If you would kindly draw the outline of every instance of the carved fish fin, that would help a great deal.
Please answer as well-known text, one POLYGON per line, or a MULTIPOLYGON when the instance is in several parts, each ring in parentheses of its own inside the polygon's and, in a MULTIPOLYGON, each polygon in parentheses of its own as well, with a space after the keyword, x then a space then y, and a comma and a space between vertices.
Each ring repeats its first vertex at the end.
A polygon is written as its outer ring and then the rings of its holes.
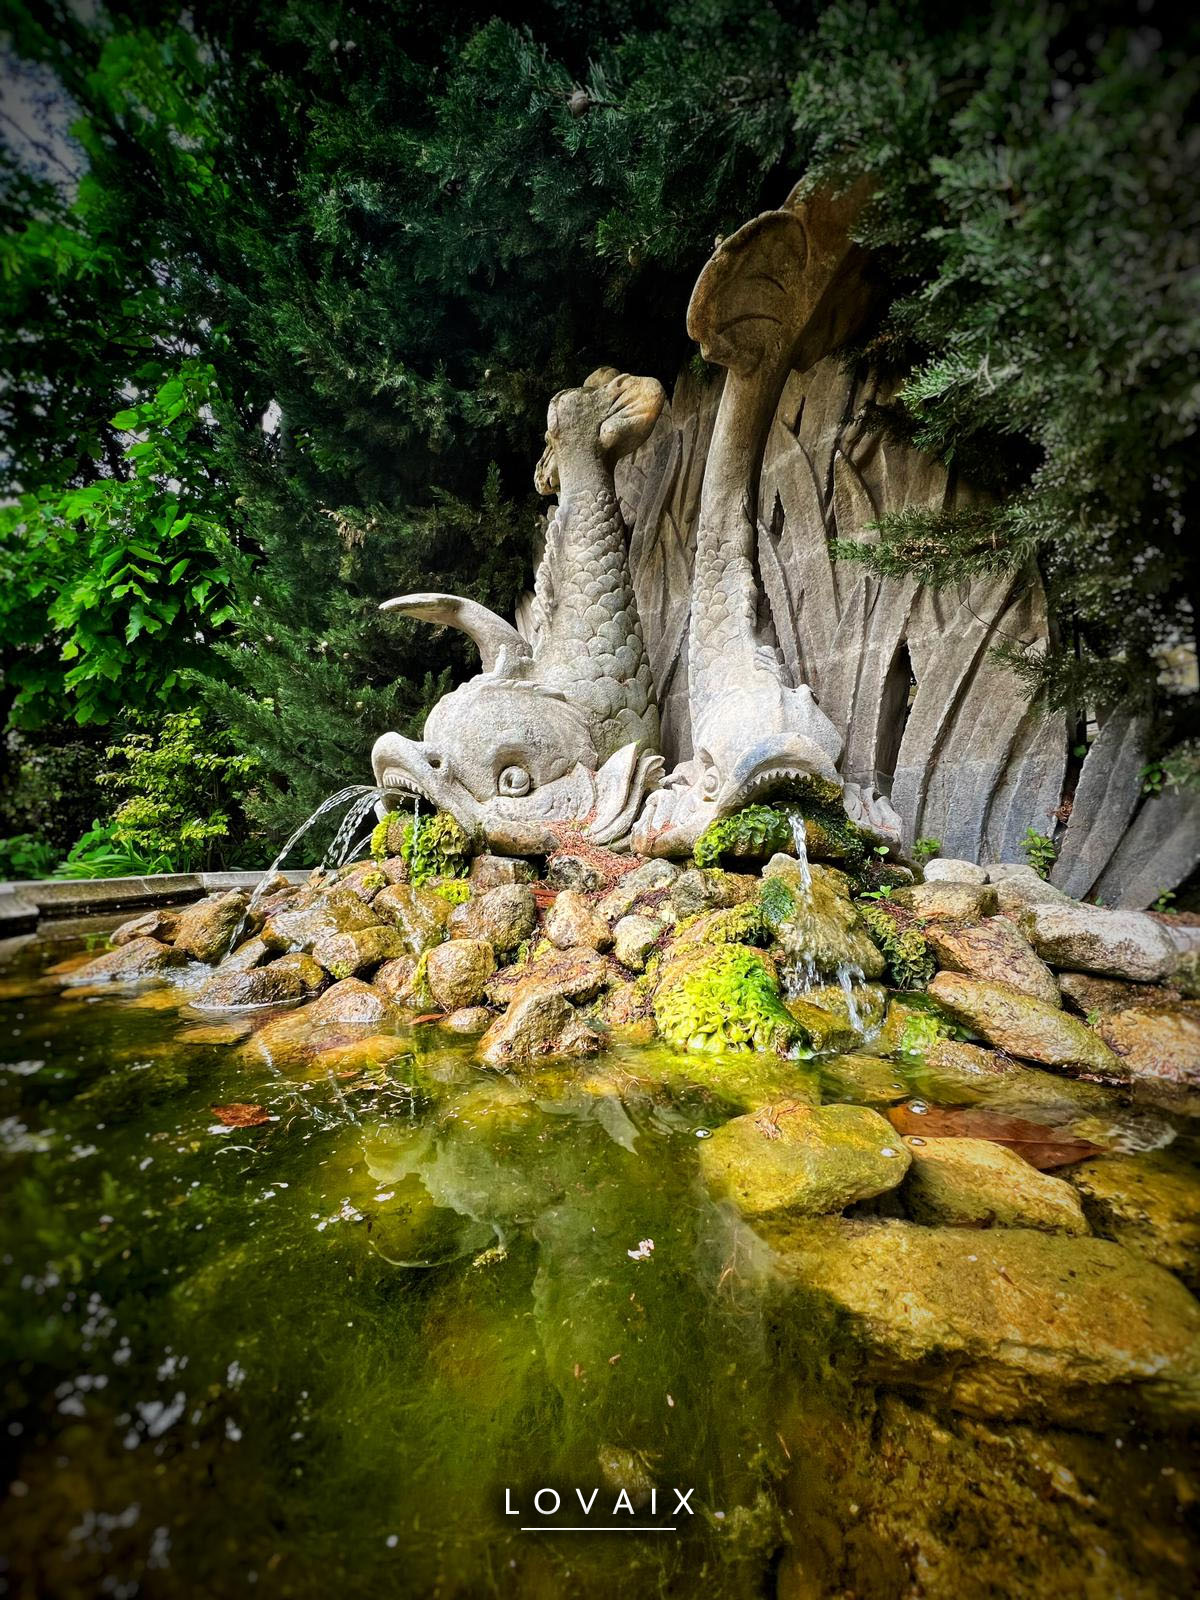
POLYGON ((593 818, 585 835, 597 844, 606 845, 622 842, 627 838, 649 792, 658 787, 663 775, 663 761, 660 755, 646 752, 635 742, 631 742, 609 758, 595 775, 595 805, 593 818))
POLYGON ((507 658, 509 662, 531 657, 532 647, 513 626, 491 610, 472 600, 447 594, 425 593, 397 597, 382 603, 380 610, 393 611, 437 625, 451 626, 466 633, 478 647, 484 672, 491 672, 507 658))

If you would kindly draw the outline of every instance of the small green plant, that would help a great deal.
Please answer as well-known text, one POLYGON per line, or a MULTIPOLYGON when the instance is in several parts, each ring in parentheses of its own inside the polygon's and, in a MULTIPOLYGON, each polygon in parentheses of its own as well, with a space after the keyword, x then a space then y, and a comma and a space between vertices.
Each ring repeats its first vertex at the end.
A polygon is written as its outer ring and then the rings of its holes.
POLYGON ((372 831, 369 851, 376 860, 398 855, 407 867, 409 880, 416 887, 424 887, 434 880, 464 878, 468 871, 471 846, 466 834, 451 814, 439 812, 429 817, 417 815, 406 817, 398 813, 390 814, 372 831))
POLYGON ((792 824, 786 813, 768 806, 750 806, 732 815, 710 824, 699 837, 694 848, 694 859, 698 867, 716 867, 723 856, 764 858, 778 852, 787 850, 793 843, 792 824))
POLYGON ((916 840, 911 851, 913 861, 919 866, 923 867, 928 861, 939 854, 942 847, 940 839, 933 837, 923 837, 916 840))
POLYGON ((903 926, 894 914, 877 903, 859 907, 860 913, 874 942, 886 959, 889 980, 895 988, 908 991, 924 989, 936 973, 936 963, 931 949, 920 928, 914 924, 903 926))
POLYGON ((877 901, 891 900, 894 892, 894 885, 884 884, 874 889, 862 891, 857 898, 862 900, 877 901))
POLYGON ((664 1040, 678 1048, 701 1052, 785 1050, 804 1038, 801 1028, 782 1003, 778 987, 761 953, 744 945, 730 944, 703 948, 692 961, 685 961, 674 971, 668 970, 655 996, 653 1013, 664 1040))
POLYGON ((76 880, 148 875, 177 870, 173 862, 164 855, 144 855, 126 838, 119 837, 114 824, 97 822, 74 845, 68 855, 53 871, 52 877, 76 880))
POLYGON ((23 833, 0 841, 0 881, 19 879, 29 880, 48 877, 59 860, 61 853, 53 844, 30 833, 23 833))
POLYGON ((1159 913, 1171 912, 1176 896, 1175 890, 1167 890, 1160 893, 1153 902, 1152 909, 1159 913))
POLYGON ((1053 840, 1046 835, 1039 833, 1031 825, 1027 829, 1022 842, 1022 848, 1029 863, 1042 879, 1047 879, 1057 857, 1057 852, 1053 840))

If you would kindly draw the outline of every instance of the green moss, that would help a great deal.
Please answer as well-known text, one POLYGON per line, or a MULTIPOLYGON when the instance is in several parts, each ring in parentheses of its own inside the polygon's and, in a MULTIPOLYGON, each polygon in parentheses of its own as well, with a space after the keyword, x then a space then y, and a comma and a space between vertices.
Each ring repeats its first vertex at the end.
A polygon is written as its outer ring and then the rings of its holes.
POLYGON ((450 813, 439 812, 430 817, 407 817, 393 812, 373 830, 370 842, 371 855, 377 860, 399 855, 408 870, 409 881, 416 887, 424 887, 436 879, 457 879, 466 877, 471 853, 470 843, 463 829, 450 813))
POLYGON ((860 829, 846 814, 840 801, 836 804, 813 804, 802 807, 809 859, 820 861, 840 861, 851 867, 861 862, 868 853, 868 841, 860 829))
POLYGON ((433 885, 433 891, 454 906, 465 903, 470 897, 471 892, 469 884, 462 878, 445 881, 433 885))
POLYGON ((788 881, 781 874, 763 879, 758 896, 758 905, 761 917, 766 927, 774 932, 796 913, 797 906, 796 895, 788 881))
POLYGON ((393 818, 389 815, 377 824, 370 837, 369 848, 371 857, 377 861, 385 859, 388 854, 388 843, 389 831, 393 818))
POLYGON ((905 990, 924 989, 937 971, 932 950, 919 927, 914 923, 905 926, 882 903, 860 902, 857 908, 874 942, 886 959, 888 980, 897 988, 905 990))
POLYGON ((703 946, 669 963, 655 995, 654 1014, 661 1036, 677 1048, 703 1052, 769 1050, 781 1053, 804 1040, 802 1030, 783 1005, 777 983, 762 953, 743 945, 729 944, 715 947, 703 946))
POLYGON ((681 922, 676 929, 675 947, 679 950, 697 945, 711 945, 716 946, 728 944, 761 945, 767 942, 769 933, 758 902, 752 900, 730 907, 700 913, 681 922))
POLYGON ((791 823, 787 814, 773 807, 753 805, 709 825, 700 836, 694 848, 694 858, 698 867, 716 867, 722 856, 747 857, 764 859, 791 846, 793 839, 791 823))

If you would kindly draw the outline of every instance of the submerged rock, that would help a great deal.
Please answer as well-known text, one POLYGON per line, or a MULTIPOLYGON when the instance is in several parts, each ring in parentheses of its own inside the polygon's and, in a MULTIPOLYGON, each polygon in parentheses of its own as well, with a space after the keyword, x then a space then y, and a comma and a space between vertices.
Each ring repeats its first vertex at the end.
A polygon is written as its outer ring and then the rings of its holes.
POLYGON ((1077 1194, 1070 1183, 1035 1168, 1013 1151, 983 1138, 938 1137, 924 1140, 910 1136, 904 1141, 913 1161, 902 1191, 910 1216, 918 1222, 979 1227, 1027 1227, 1046 1231, 1081 1235, 1090 1232, 1077 1194))
POLYGON ((1005 918, 994 917, 979 922, 935 924, 926 930, 926 937, 941 968, 983 980, 1003 983, 1056 1008, 1062 1004, 1058 985, 1053 974, 1016 927, 1005 918))
POLYGON ((601 1048, 602 1038, 584 1022, 562 995, 546 988, 521 984, 513 996, 507 1011, 490 1026, 480 1042, 479 1057, 483 1064, 493 1068, 508 1068, 541 1061, 551 1057, 593 1055, 601 1048))
POLYGON ((910 1091, 896 1063, 878 1056, 863 1054, 842 1054, 819 1062, 820 1077, 825 1100, 871 1105, 889 1105, 906 1099, 910 1091))
POLYGON ((545 918, 545 935, 549 942, 560 949, 584 946, 603 951, 613 943, 613 934, 608 923, 594 911, 586 896, 578 890, 566 889, 557 895, 545 918))
POLYGON ((483 1005, 472 1005, 453 1010, 442 1021, 440 1026, 449 1032, 469 1036, 476 1036, 485 1032, 495 1019, 495 1014, 483 1005))
POLYGON ((1170 1151, 1158 1151, 1145 1154, 1099 1156, 1073 1167, 1066 1176, 1082 1197, 1083 1208, 1096 1233, 1177 1274, 1193 1291, 1200 1290, 1200 1189, 1194 1164, 1170 1151))
POLYGON ((868 1373, 894 1384, 931 1391, 956 1409, 981 1416, 1046 1418, 1093 1428, 1106 1410, 1122 1412, 1136 1399, 1171 1423, 1187 1423, 1200 1416, 1200 1304, 1173 1276, 1110 1241, 1014 1228, 988 1230, 932 1227, 906 1221, 823 1220, 775 1224, 769 1232, 781 1278, 810 1302, 826 1303, 860 1344, 868 1373))
POLYGON ((716 1197, 729 1199, 745 1217, 816 1216, 843 1210, 846 1206, 883 1194, 900 1183, 912 1159, 888 1123, 870 1108, 846 1105, 806 1106, 789 1099, 725 1123, 700 1148, 700 1163, 706 1181, 716 1197))
POLYGON ((536 905, 532 891, 526 883, 499 886, 454 908, 449 918, 448 931, 452 938, 483 939, 490 943, 498 957, 514 952, 533 933, 536 917, 536 905))
POLYGON ((307 992, 300 975, 293 970, 280 970, 273 965, 263 967, 217 972, 191 1001, 192 1007, 204 1011, 214 1011, 292 1003, 306 998, 307 992))
POLYGON ((221 895, 213 896, 189 906, 179 913, 174 940, 175 948, 202 962, 213 965, 226 954, 245 916, 249 898, 244 891, 236 890, 221 895))
POLYGON ((452 939, 428 951, 425 964, 425 977, 434 1001, 447 1012, 478 1006, 483 999, 488 981, 495 969, 495 959, 491 945, 485 941, 472 939, 452 939))
POLYGON ((184 951, 164 944, 151 936, 139 936, 73 970, 63 981, 69 985, 132 981, 156 975, 187 965, 188 957, 184 951))
POLYGON ((1007 986, 943 971, 932 982, 928 992, 954 1019, 978 1033, 996 1047, 1022 1059, 1118 1079, 1127 1076, 1127 1067, 1091 1029, 1074 1017, 1007 986))
POLYGON ((305 1009, 304 1020, 316 1024, 337 1023, 366 1025, 393 1019, 396 1014, 388 997, 375 988, 356 978, 348 978, 335 983, 305 1009))

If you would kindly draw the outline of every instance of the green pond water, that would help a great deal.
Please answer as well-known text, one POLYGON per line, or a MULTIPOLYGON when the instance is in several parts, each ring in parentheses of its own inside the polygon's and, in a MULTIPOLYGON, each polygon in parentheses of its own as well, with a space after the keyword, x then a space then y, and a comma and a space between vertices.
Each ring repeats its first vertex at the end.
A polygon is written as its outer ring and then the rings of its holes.
MULTIPOLYGON (((428 1027, 407 1032, 365 1069, 347 1054, 339 1072, 185 1037, 208 1019, 181 1010, 187 995, 163 988, 63 996, 26 981, 85 941, 27 945, 0 975, 0 1132, 3 1154, 4 1509, 0 1512, 0 1592, 19 1597, 134 1596, 745 1596, 913 1593, 899 1541, 855 1527, 862 1499, 902 1419, 844 1372, 830 1328, 787 1315, 763 1244, 705 1193, 698 1176, 698 1141, 743 1104, 696 1084, 694 1066, 658 1050, 619 1049, 592 1066, 514 1081, 475 1069, 470 1048, 428 1027), (531 1523, 573 1524, 576 1487, 591 1495, 590 1523, 672 1527, 674 1532, 526 1532, 531 1523), (270 1121, 227 1128, 210 1108, 232 1102, 262 1106, 270 1121), (806 1587, 788 1565, 787 1544, 820 1551, 806 1587), (563 1513, 538 1517, 532 1497, 544 1485, 562 1492, 563 1513), (612 1507, 621 1486, 637 1501, 632 1519, 612 1507), (693 1493, 676 1516, 674 1486, 693 1493)), ((1093 1541, 1136 1595, 1181 1593, 1193 1555, 1181 1444, 1140 1428, 1042 1437, 1029 1429, 982 1433, 950 1420, 921 1432, 909 1497, 944 1502, 946 1474, 971 1453, 943 1545, 963 1550, 963 1593, 1075 1593, 1066 1542, 1093 1541), (988 1517, 1021 1518, 1021 1494, 988 1485, 984 1469, 1043 1447, 1076 1478, 1027 1541, 988 1517)), ((1090 1116, 1154 1137, 1187 1130, 1173 1113, 1130 1111, 1115 1096, 1090 1116)), ((817 1068, 761 1061, 739 1070, 812 1085, 817 1068)), ((842 1079, 825 1079, 825 1098, 853 1098, 842 1079)), ((914 1065, 906 1089, 938 1097, 914 1065)))

